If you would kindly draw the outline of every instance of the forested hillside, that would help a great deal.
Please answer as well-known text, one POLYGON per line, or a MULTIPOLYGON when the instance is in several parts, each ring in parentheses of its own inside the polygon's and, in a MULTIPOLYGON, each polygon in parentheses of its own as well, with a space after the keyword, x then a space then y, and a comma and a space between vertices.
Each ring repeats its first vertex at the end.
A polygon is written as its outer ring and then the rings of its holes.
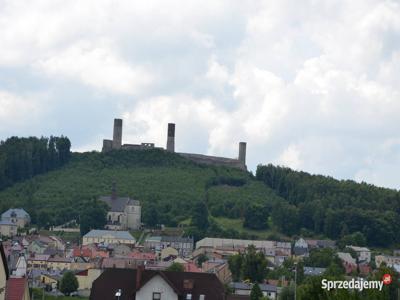
POLYGON ((55 137, 51 136, 50 138, 41 137, 40 139, 35 137, 24 138, 12 137, 6 140, 0 142, 0 190, 19 181, 24 180, 45 172, 56 169, 69 161, 71 143, 67 137, 55 137))
MULTIPOLYGON (((75 153, 63 152, 60 147, 63 143, 69 147, 69 141, 57 138, 47 139, 30 138, 11 141, 1 146, 19 150, 15 152, 9 150, 14 165, 8 165, 7 178, 11 178, 6 184, 1 180, 2 185, 13 185, 0 191, 0 210, 3 211, 11 207, 24 207, 31 215, 33 223, 42 227, 61 224, 72 219, 90 218, 101 214, 104 209, 96 200, 100 195, 109 195, 114 181, 120 196, 130 196, 142 202, 142 222, 151 227, 161 224, 176 226, 182 223, 189 227, 187 233, 200 237, 205 235, 238 238, 253 238, 279 234, 286 236, 328 237, 346 244, 389 246, 400 242, 399 231, 400 196, 397 191, 349 181, 339 181, 329 177, 317 176, 271 165, 258 167, 256 175, 236 169, 196 164, 176 154, 161 150, 123 151, 75 153), (38 149, 42 149, 43 156, 37 156, 38 149), (39 146, 32 151, 31 144, 39 146)), ((89 228, 91 224, 85 224, 85 229, 89 228)))
POLYGON ((174 226, 184 220, 190 219, 195 209, 195 204, 200 202, 206 204, 211 212, 219 211, 219 206, 224 205, 223 214, 237 218, 244 215, 245 208, 251 203, 259 203, 263 204, 277 197, 270 189, 260 182, 255 181, 249 173, 234 169, 198 165, 175 154, 155 149, 140 151, 115 151, 104 154, 96 152, 72 154, 71 160, 68 164, 61 168, 14 185, 0 192, 0 207, 2 211, 12 206, 17 207, 24 207, 31 215, 34 222, 41 226, 61 224, 69 220, 79 218, 80 212, 93 205, 93 199, 97 199, 101 195, 110 195, 112 183, 116 182, 117 192, 120 196, 129 196, 141 201, 143 208, 143 221, 150 225, 163 224, 174 226))
POLYGON ((301 227, 315 234, 322 234, 333 239, 343 239, 346 243, 375 245, 384 247, 400 241, 400 194, 395 190, 380 188, 364 183, 360 184, 353 181, 339 181, 329 177, 312 175, 304 172, 297 172, 287 168, 270 166, 258 166, 256 177, 263 182, 285 200, 277 205, 272 214, 276 224, 287 234, 300 234, 301 227))

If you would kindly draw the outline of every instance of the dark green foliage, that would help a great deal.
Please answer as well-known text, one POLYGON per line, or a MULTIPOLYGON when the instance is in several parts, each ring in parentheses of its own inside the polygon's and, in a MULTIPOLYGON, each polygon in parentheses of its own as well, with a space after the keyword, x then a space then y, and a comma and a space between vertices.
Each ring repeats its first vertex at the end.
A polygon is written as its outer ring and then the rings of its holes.
POLYGON ((252 288, 251 291, 250 296, 250 300, 261 300, 263 298, 263 294, 258 284, 259 283, 255 283, 252 288))
POLYGON ((66 271, 68 272, 65 272, 60 282, 59 287, 60 290, 63 294, 68 295, 73 292, 77 290, 79 286, 78 281, 74 273, 70 271, 66 271))
POLYGON ((286 201, 274 205, 272 212, 273 223, 285 233, 289 235, 299 233, 301 228, 305 229, 316 234, 323 234, 328 237, 334 239, 344 238, 345 242, 352 240, 360 244, 364 244, 363 236, 369 246, 386 246, 400 242, 400 235, 396 234, 400 229, 400 193, 394 190, 376 187, 365 183, 359 184, 350 180, 344 181, 339 181, 329 177, 312 175, 304 172, 299 172, 286 168, 268 165, 266 166, 258 166, 256 175, 257 179, 262 181, 286 201))
POLYGON ((183 265, 179 263, 173 262, 167 269, 166 267, 166 271, 182 272, 184 271, 184 267, 183 265))
POLYGON ((104 227, 106 223, 107 208, 104 203, 99 202, 99 201, 95 199, 88 202, 82 209, 80 213, 80 228, 81 236, 85 235, 88 232, 93 229, 100 229, 104 227))
MULTIPOLYGON (((242 177, 250 180, 250 175, 240 170, 199 165, 187 160, 176 154, 155 149, 143 151, 113 151, 105 154, 96 152, 86 153, 74 153, 69 163, 62 168, 17 184, 0 192, 0 211, 4 211, 10 207, 23 207, 31 214, 33 222, 46 226, 62 224, 72 219, 79 219, 80 213, 91 199, 111 194, 112 182, 116 182, 118 196, 129 196, 141 201, 143 208, 143 221, 151 227, 157 224, 164 224, 168 226, 177 226, 179 222, 191 218, 196 203, 203 202, 206 197, 206 182, 217 175, 228 177, 242 177), (43 221, 39 221, 37 217, 43 213, 43 221)), ((214 195, 210 195, 209 199, 211 207, 215 204, 214 195)), ((239 190, 249 188, 245 185, 241 187, 234 187, 239 190)))
POLYGON ((198 267, 201 267, 203 263, 209 260, 207 256, 206 255, 202 253, 202 254, 199 255, 197 259, 197 263, 198 267))
POLYGON ((39 139, 35 137, 24 138, 12 137, 6 140, 0 142, 0 190, 17 182, 31 178, 36 175, 52 170, 56 169, 69 161, 70 157, 70 151, 71 143, 67 137, 55 137, 48 138, 43 137, 39 139))
POLYGON ((232 280, 235 282, 239 281, 241 279, 242 275, 243 256, 240 254, 235 254, 237 255, 233 255, 229 256, 228 260, 229 270, 231 271, 232 275, 232 280))
POLYGON ((362 246, 366 246, 366 239, 364 235, 360 232, 354 232, 354 233, 346 235, 343 235, 339 242, 338 241, 338 246, 341 248, 345 247, 347 245, 362 246))
POLYGON ((265 279, 267 272, 267 260, 262 252, 257 252, 255 247, 251 244, 246 250, 246 254, 239 254, 230 256, 228 260, 229 268, 232 274, 233 281, 245 280, 249 280, 252 282, 261 282, 265 279))
POLYGON ((264 229, 268 228, 268 223, 269 211, 268 207, 264 206, 265 207, 258 205, 250 205, 246 210, 244 217, 244 221, 243 226, 247 228, 256 229, 264 229))
POLYGON ((209 224, 208 215, 208 211, 206 205, 203 201, 199 201, 194 205, 192 215, 192 225, 199 229, 204 231, 208 229, 209 224))

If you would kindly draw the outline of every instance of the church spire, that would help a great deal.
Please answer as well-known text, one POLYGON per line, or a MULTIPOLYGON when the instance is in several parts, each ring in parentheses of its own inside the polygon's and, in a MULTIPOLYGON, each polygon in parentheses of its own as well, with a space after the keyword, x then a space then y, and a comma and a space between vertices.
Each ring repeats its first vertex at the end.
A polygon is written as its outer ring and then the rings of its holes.
POLYGON ((113 181, 112 186, 112 190, 111 199, 114 200, 117 198, 116 183, 117 182, 113 181))

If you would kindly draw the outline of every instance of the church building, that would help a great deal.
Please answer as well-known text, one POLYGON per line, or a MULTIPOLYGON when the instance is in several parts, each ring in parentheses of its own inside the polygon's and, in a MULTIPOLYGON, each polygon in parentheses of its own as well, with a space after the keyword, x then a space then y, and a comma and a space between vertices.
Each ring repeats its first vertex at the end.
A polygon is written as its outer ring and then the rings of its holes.
POLYGON ((114 183, 111 196, 101 196, 98 200, 105 202, 109 206, 109 210, 107 214, 107 223, 105 228, 111 230, 135 230, 140 229, 141 225, 141 207, 140 202, 129 197, 118 197, 116 191, 115 185, 114 183))

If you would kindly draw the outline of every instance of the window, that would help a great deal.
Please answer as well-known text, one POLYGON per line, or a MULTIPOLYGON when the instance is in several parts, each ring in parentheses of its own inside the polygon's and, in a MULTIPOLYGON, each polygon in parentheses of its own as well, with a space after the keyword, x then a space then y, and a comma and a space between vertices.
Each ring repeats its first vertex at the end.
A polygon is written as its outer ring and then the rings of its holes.
POLYGON ((156 300, 162 299, 161 298, 161 293, 159 293, 153 292, 153 298, 151 299, 156 300))
POLYGON ((199 297, 199 300, 205 300, 205 295, 201 294, 199 297))

